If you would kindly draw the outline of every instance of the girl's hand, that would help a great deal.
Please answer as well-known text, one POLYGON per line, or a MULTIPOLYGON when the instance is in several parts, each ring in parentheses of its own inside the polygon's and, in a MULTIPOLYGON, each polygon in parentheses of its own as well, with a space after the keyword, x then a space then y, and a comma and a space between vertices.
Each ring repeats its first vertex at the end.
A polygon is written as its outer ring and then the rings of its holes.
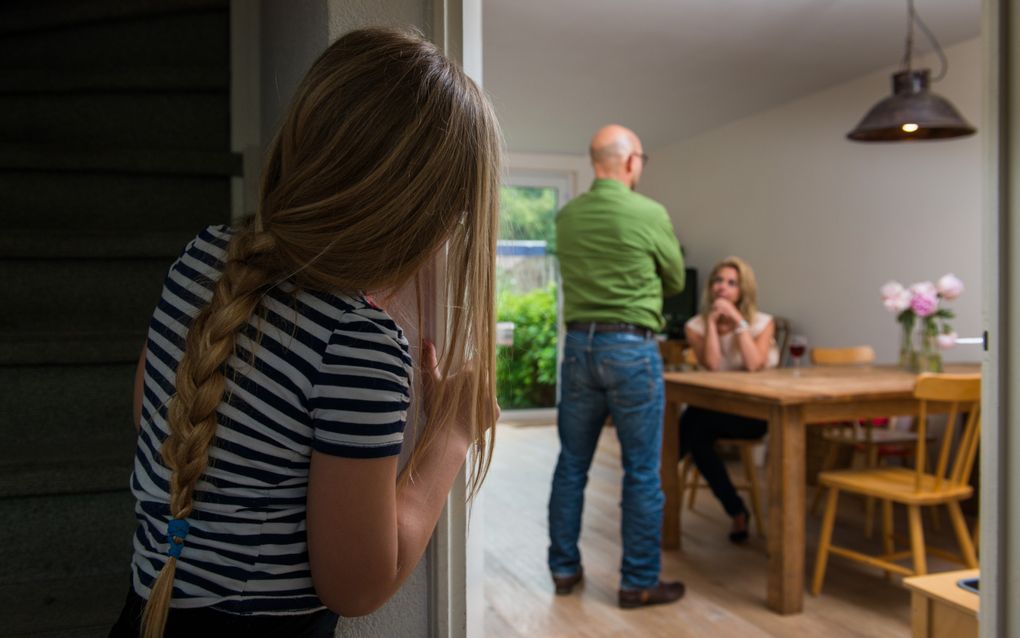
POLYGON ((470 441, 482 435, 486 429, 495 425, 501 413, 499 405, 494 402, 491 409, 492 417, 487 422, 475 425, 476 415, 472 408, 472 397, 468 389, 473 370, 470 362, 464 370, 444 378, 440 369, 435 345, 426 339, 423 343, 422 358, 424 402, 452 400, 456 396, 457 404, 452 413, 452 427, 458 432, 466 436, 470 441))

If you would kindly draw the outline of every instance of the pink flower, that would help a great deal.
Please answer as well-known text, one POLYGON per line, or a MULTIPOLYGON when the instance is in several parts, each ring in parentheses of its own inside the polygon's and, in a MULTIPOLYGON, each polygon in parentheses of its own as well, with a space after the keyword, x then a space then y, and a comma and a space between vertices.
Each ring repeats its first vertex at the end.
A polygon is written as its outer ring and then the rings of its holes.
POLYGON ((956 341, 958 336, 956 332, 952 332, 945 334, 940 334, 936 337, 939 348, 944 349, 950 349, 956 345, 956 341))
POLYGON ((911 293, 896 281, 890 281, 881 287, 881 294, 885 308, 891 312, 898 314, 910 307, 911 293))
POLYGON ((930 282, 922 282, 913 284, 910 288, 911 299, 910 300, 910 307, 918 317, 928 317, 936 311, 938 303, 938 292, 934 285, 930 282))
POLYGON ((936 286, 938 294, 948 300, 952 300, 958 297, 964 290, 964 285, 962 281, 953 274, 949 273, 940 278, 936 286))

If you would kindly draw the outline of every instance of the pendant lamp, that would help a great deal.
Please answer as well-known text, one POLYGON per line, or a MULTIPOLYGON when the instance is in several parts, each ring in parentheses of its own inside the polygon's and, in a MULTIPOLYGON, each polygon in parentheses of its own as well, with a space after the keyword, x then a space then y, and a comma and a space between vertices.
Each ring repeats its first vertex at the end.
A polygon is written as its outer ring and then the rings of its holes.
POLYGON ((943 97, 930 92, 929 69, 916 70, 911 67, 913 44, 913 27, 916 22, 932 42, 941 62, 941 71, 935 82, 945 76, 948 65, 946 58, 935 37, 915 12, 912 0, 908 0, 908 28, 904 61, 905 69, 892 75, 893 95, 882 100, 872 107, 858 125, 846 135, 849 140, 864 142, 887 141, 891 142, 933 139, 946 139, 971 135, 976 130, 966 122, 951 103, 943 97))

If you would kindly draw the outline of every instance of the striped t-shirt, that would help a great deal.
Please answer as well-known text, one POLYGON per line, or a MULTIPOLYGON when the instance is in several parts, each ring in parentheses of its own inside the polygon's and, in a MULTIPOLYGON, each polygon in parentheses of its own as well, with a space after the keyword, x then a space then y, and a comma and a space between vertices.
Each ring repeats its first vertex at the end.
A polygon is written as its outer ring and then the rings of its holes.
MULTIPOLYGON (((236 352, 226 364, 227 389, 220 404, 215 442, 209 449, 209 467, 198 483, 189 531, 176 570, 172 607, 208 607, 239 614, 307 613, 324 607, 313 589, 307 551, 306 500, 311 450, 336 456, 362 458, 398 455, 410 399, 411 359, 403 332, 386 313, 362 297, 304 291, 294 294, 288 283, 272 287, 237 338, 236 352)), ((169 471, 162 463, 159 450, 168 433, 166 415, 189 324, 212 296, 212 283, 219 278, 232 231, 223 225, 204 229, 170 268, 148 331, 141 427, 131 482, 139 525, 134 538, 133 587, 145 599, 167 557, 169 471)))

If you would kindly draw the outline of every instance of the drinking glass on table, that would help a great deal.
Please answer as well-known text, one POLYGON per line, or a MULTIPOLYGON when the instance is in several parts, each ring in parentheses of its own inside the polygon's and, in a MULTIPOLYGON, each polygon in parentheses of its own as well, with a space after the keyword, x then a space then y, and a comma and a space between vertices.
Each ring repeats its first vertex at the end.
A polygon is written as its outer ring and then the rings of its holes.
POLYGON ((793 376, 799 376, 800 372, 800 361, 806 352, 807 340, 804 335, 791 335, 789 343, 789 352, 794 364, 793 376))

